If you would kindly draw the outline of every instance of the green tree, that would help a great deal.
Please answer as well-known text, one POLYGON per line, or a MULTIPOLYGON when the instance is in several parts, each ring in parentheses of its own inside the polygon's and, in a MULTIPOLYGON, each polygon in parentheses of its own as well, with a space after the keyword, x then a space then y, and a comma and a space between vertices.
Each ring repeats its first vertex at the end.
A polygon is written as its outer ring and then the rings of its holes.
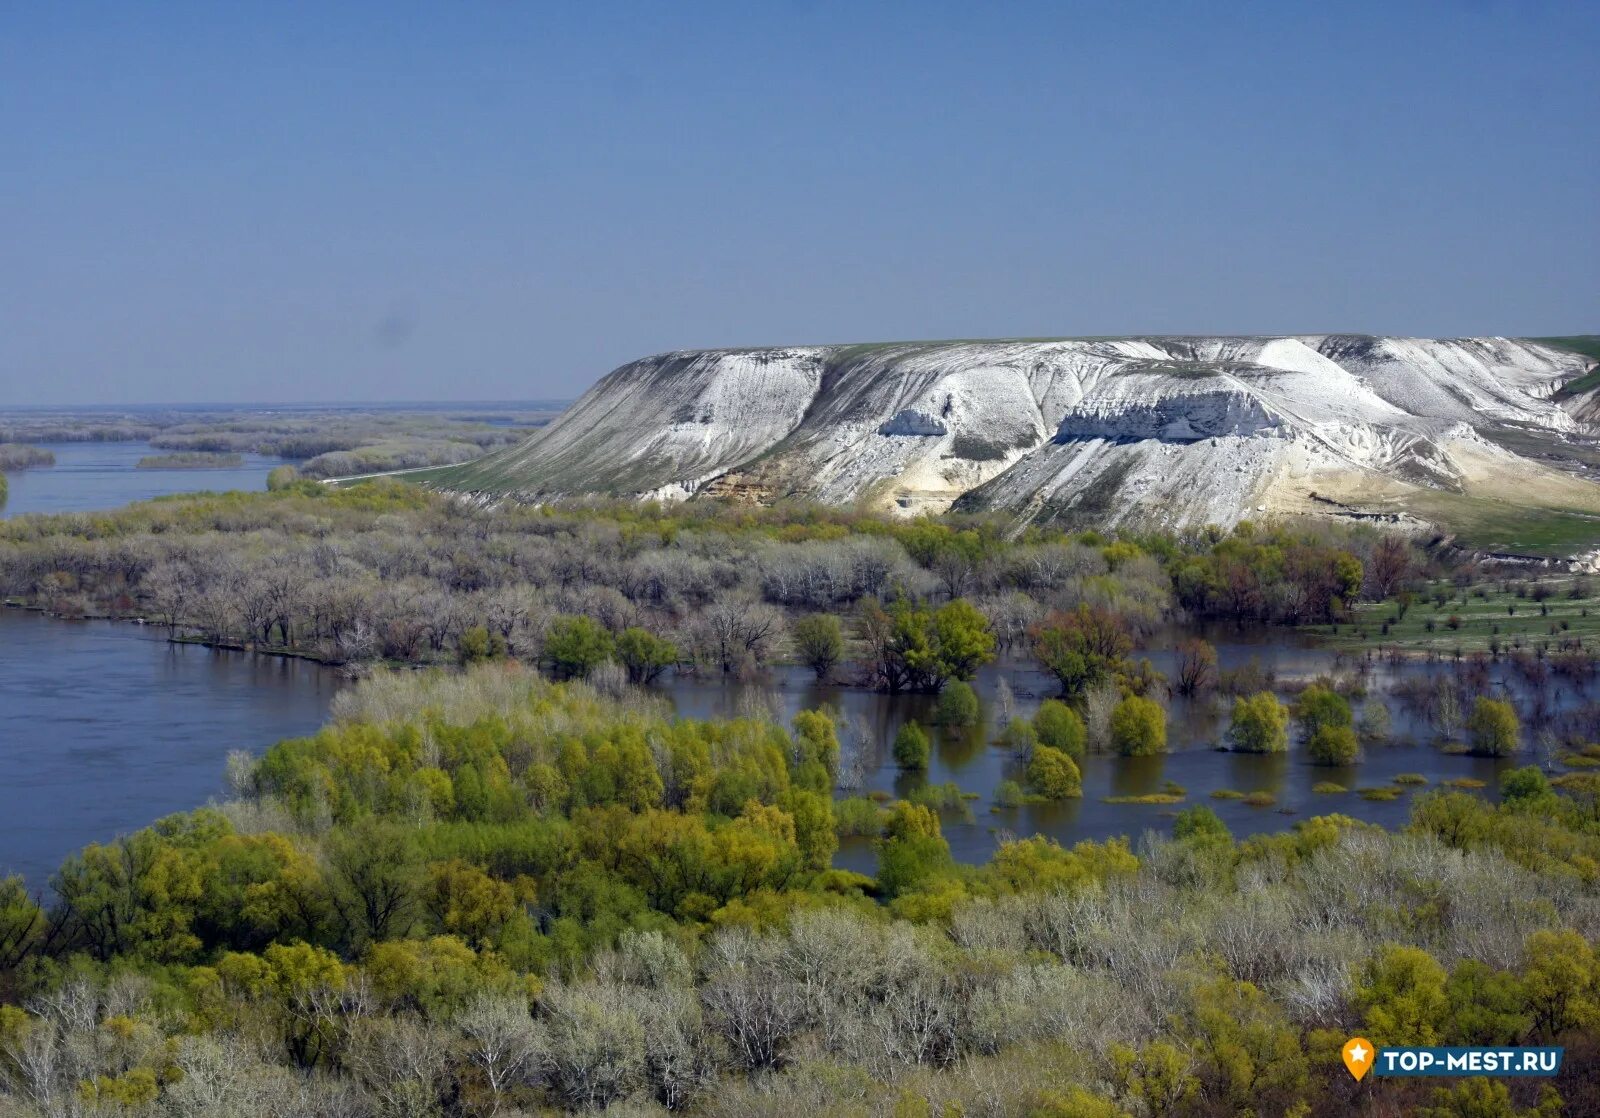
POLYGON ((352 946, 406 934, 417 915, 417 904, 424 884, 414 831, 405 825, 369 818, 362 819, 348 829, 335 832, 326 845, 332 904, 343 926, 343 941, 352 946))
POLYGON ((1505 700, 1496 700, 1481 696, 1476 699, 1467 724, 1469 739, 1473 752, 1481 756, 1498 757, 1510 756, 1517 751, 1520 738, 1520 724, 1513 704, 1505 700))
POLYGON ((1111 679, 1125 669, 1127 657, 1132 650, 1132 639, 1125 622, 1119 614, 1104 608, 1081 605, 1074 612, 1053 614, 1033 630, 1033 652, 1042 666, 1058 679, 1064 695, 1075 696, 1092 686, 1111 679))
POLYGON ((1502 803, 1511 809, 1521 811, 1547 811, 1560 801, 1545 775, 1537 766, 1529 765, 1505 773, 1500 781, 1502 803))
POLYGON ((1323 726, 1353 727, 1354 722, 1351 707, 1344 697, 1331 689, 1319 684, 1313 684, 1300 694, 1293 707, 1293 714, 1300 727, 1303 736, 1308 740, 1323 726))
POLYGON ((1030 787, 1038 794, 1050 799, 1076 798, 1082 795, 1081 776, 1078 766, 1065 751, 1041 745, 1035 748, 1027 769, 1027 779, 1030 787))
POLYGON ((953 872, 954 866, 948 842, 943 838, 937 814, 926 807, 898 801, 891 808, 879 846, 879 886, 886 896, 896 897, 922 887, 953 872))
POLYGON ((1043 745, 1065 752, 1077 762, 1081 762, 1085 755, 1087 740, 1087 730, 1081 717, 1067 704, 1058 700, 1050 699, 1043 702, 1034 717, 1032 723, 1038 742, 1043 745))
POLYGON ((678 649, 673 643, 641 627, 629 627, 616 638, 616 656, 625 668, 630 682, 639 685, 651 684, 667 669, 678 661, 678 649))
POLYGON ((980 720, 981 710, 977 694, 968 682, 957 679, 948 683, 940 693, 933 718, 936 724, 949 727, 965 727, 974 725, 980 720))
POLYGON ((1379 1046, 1431 1046, 1440 1044, 1449 1016, 1449 1002, 1446 991, 1447 975, 1443 967, 1423 948, 1389 944, 1368 961, 1355 996, 1356 1003, 1363 1011, 1366 1034, 1379 1046))
POLYGON ((874 654, 874 670, 880 687, 889 691, 938 691, 949 679, 970 679, 977 668, 994 657, 995 640, 984 615, 964 599, 957 599, 933 612, 901 600, 887 612, 871 601, 863 605, 863 627, 874 654))
POLYGON ((1313 732, 1307 744, 1307 755, 1314 764, 1325 766, 1346 766, 1354 764, 1360 758, 1360 746, 1354 730, 1350 726, 1323 723, 1313 732))
POLYGON ((300 474, 297 468, 291 465, 282 465, 272 469, 268 474, 266 480, 266 487, 268 491, 284 490, 300 479, 300 474))
POLYGON ((1525 943, 1525 961, 1522 980, 1535 1032, 1549 1042, 1571 1029, 1592 1029, 1600 1026, 1600 960, 1584 936, 1576 930, 1567 928, 1558 930, 1539 930, 1530 934, 1525 943))
POLYGON ((1235 698, 1229 731, 1229 743, 1236 752, 1265 753, 1285 752, 1288 748, 1288 709, 1270 691, 1261 691, 1252 696, 1235 698))
POLYGON ((615 648, 615 643, 610 633, 597 622, 586 616, 567 616, 556 618, 551 622, 545 638, 544 657, 557 679, 583 678, 594 668, 612 658, 615 648))
POLYGON ((1451 973, 1446 986, 1446 993, 1449 1004, 1449 1025, 1447 1034, 1453 1042, 1481 1046, 1507 1046, 1517 1044, 1532 1028, 1532 1017, 1527 1005, 1527 994, 1520 979, 1513 973, 1496 969, 1478 960, 1467 959, 1459 962, 1451 973))
POLYGON ((965 599, 957 598, 940 608, 934 615, 934 630, 942 679, 970 680, 978 668, 994 659, 996 641, 985 615, 965 599))
POLYGON ((502 657, 506 654, 507 648, 504 638, 497 632, 492 632, 485 626, 480 625, 470 627, 463 631, 458 641, 458 659, 463 666, 502 657))
POLYGON ((1174 822, 1174 839, 1180 841, 1190 841, 1202 844, 1219 843, 1232 843, 1232 836, 1227 826, 1209 806, 1201 804, 1180 812, 1174 822))
POLYGON ((928 736, 914 720, 904 724, 898 732, 893 744, 893 757, 901 768, 914 771, 921 771, 927 768, 930 760, 931 750, 928 736))
POLYGON ((845 646, 842 626, 838 617, 825 614, 813 614, 799 620, 791 631, 800 660, 814 671, 819 682, 826 680, 843 657, 845 646))
POLYGON ((1110 736, 1113 749, 1123 756, 1146 756, 1166 752, 1166 711, 1158 701, 1130 694, 1118 702, 1112 711, 1110 721, 1110 736))

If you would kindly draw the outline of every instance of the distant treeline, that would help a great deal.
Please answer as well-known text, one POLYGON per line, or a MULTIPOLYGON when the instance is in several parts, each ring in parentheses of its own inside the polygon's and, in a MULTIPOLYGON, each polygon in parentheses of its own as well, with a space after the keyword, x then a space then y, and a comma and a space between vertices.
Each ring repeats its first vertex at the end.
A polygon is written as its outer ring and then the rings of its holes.
POLYGON ((847 644, 832 658, 892 689, 936 690, 952 674, 939 668, 940 625, 978 626, 994 653, 1037 651, 1042 624, 1062 630, 1054 658, 1065 682, 1076 668, 1060 659, 1080 643, 1109 663, 1106 628, 1134 644, 1170 619, 1219 617, 1237 621, 1292 624, 1337 619, 1357 594, 1383 595, 1429 561, 1420 551, 1378 534, 1319 526, 1106 537, 1035 528, 1013 539, 997 524, 975 521, 900 521, 818 508, 755 511, 694 503, 673 507, 624 504, 482 510, 394 482, 333 489, 276 474, 273 493, 174 497, 110 513, 30 518, 0 526, 0 594, 64 614, 142 615, 209 642, 288 650, 338 662, 455 660, 487 653, 547 661, 550 627, 562 618, 587 617, 609 641, 637 628, 668 644, 680 668, 736 673, 759 668, 786 651, 830 669, 827 631, 790 629, 804 618, 834 618, 847 644), (956 601, 973 608, 973 621, 937 612, 956 601))
POLYGON ((242 465, 243 457, 239 454, 199 452, 181 452, 164 455, 143 456, 137 461, 136 467, 142 469, 199 469, 236 467, 242 465))

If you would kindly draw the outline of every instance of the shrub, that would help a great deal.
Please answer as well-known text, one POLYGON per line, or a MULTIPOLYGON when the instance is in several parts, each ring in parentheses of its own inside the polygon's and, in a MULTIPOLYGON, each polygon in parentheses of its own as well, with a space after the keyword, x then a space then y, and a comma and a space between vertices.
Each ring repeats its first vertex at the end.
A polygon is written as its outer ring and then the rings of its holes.
POLYGON ((930 743, 927 735, 915 721, 903 725, 896 736, 893 746, 893 757, 901 768, 914 771, 925 770, 928 766, 931 754, 930 743))
POLYGON ((1070 756, 1060 750, 1040 745, 1033 750, 1033 756, 1027 768, 1027 778, 1030 786, 1040 795, 1050 799, 1078 798, 1082 793, 1080 770, 1070 756))
POLYGON ((1166 752, 1166 712, 1158 701, 1137 696, 1128 696, 1118 703, 1111 714, 1111 739, 1114 750, 1124 756, 1145 756, 1166 752))
POLYGON ((1204 842, 1231 840, 1231 833, 1227 827, 1211 808, 1203 805, 1197 805, 1180 813, 1174 823, 1174 838, 1180 841, 1189 840, 1204 842))
POLYGON ((1391 730, 1391 720, 1387 706, 1380 700, 1373 698, 1367 700, 1361 707, 1357 728, 1358 735, 1362 740, 1373 743, 1385 742, 1389 739, 1391 730))
POLYGON ((1322 794, 1340 794, 1348 791, 1347 787, 1336 782, 1328 781, 1319 781, 1314 784, 1312 788, 1313 793, 1322 794))
POLYGON ((971 685, 961 680, 953 680, 944 687, 937 702, 933 720, 936 724, 949 727, 965 727, 975 725, 980 719, 980 704, 976 693, 971 685))
POLYGON ((824 681, 843 657, 844 641, 842 626, 838 618, 828 614, 814 614, 801 619, 795 625, 792 632, 797 654, 801 662, 811 668, 819 681, 824 681))
POLYGON ((1240 752, 1255 753, 1285 752, 1288 747, 1288 710, 1271 692, 1261 691, 1250 697, 1235 699, 1229 733, 1229 740, 1233 749, 1240 752))
POLYGON ((268 474, 266 480, 266 487, 268 491, 278 491, 288 487, 300 479, 300 472, 293 465, 284 465, 273 468, 268 474))
POLYGON ((594 668, 612 657, 615 646, 612 636, 599 623, 586 616, 556 617, 550 624, 545 641, 544 656, 556 678, 560 679, 581 678, 594 668))
POLYGON ((883 808, 868 798, 856 796, 838 800, 833 806, 836 833, 841 837, 850 836, 876 836, 881 832, 884 818, 883 808))
POLYGON ((1520 725, 1513 705, 1508 701, 1479 697, 1475 702, 1467 727, 1472 750, 1475 754, 1492 757, 1505 757, 1517 752, 1520 735, 1520 725))
POLYGON ((616 655, 626 670, 629 681, 635 684, 649 684, 678 660, 678 650, 674 644, 643 628, 633 627, 626 630, 616 639, 616 655))
POLYGON ((1070 706, 1058 700, 1051 699, 1044 702, 1034 716, 1032 723, 1038 742, 1043 745, 1065 752, 1077 761, 1081 761, 1086 751, 1087 731, 1083 720, 1070 706))
POLYGON ((1001 735, 1000 744, 1019 760, 1026 761, 1030 759, 1038 741, 1035 730, 1030 723, 1019 718, 1013 718, 1007 725, 1001 735))
POLYGON ((1322 724, 1312 735, 1307 745, 1307 753, 1313 764, 1324 766, 1347 766, 1355 763, 1360 757, 1360 746, 1354 730, 1346 725, 1322 724))
POLYGON ((1314 684, 1301 693, 1293 708, 1294 719, 1299 723, 1302 732, 1309 741, 1323 726, 1351 727, 1353 723, 1352 711, 1348 702, 1342 695, 1320 684, 1314 684))
POLYGON ((1022 786, 1015 781, 1011 780, 1003 780, 996 786, 995 799, 996 805, 1003 808, 1015 808, 1024 803, 1026 798, 1022 786))
POLYGON ((492 632, 482 625, 477 625, 463 631, 458 641, 458 658, 461 664, 468 665, 505 656, 507 649, 506 642, 498 632, 492 632))

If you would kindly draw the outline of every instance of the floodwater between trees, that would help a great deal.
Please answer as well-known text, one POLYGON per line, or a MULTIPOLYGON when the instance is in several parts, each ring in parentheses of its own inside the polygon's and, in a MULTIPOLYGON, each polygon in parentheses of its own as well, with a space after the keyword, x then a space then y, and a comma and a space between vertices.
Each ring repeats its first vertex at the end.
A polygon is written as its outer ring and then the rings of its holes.
MULTIPOLYGON (((985 716, 981 727, 930 731, 934 749, 928 772, 912 775, 896 770, 888 747, 905 721, 931 722, 934 701, 930 696, 880 694, 856 688, 818 685, 806 669, 781 666, 757 683, 670 677, 660 688, 682 716, 700 718, 763 714, 789 721, 798 710, 824 706, 835 713, 847 743, 865 743, 849 794, 910 795, 921 785, 951 782, 973 797, 942 813, 944 831, 958 859, 981 863, 1005 835, 1046 834, 1064 843, 1170 829, 1173 816, 1188 805, 1208 804, 1238 836, 1283 829, 1310 815, 1339 812, 1394 828, 1404 823, 1418 784, 1387 803, 1364 799, 1356 789, 1389 785, 1401 774, 1421 774, 1430 786, 1461 777, 1485 782, 1490 797, 1505 769, 1535 760, 1531 751, 1508 761, 1450 755, 1435 748, 1433 729, 1393 697, 1394 685, 1410 675, 1447 673, 1447 665, 1375 664, 1367 675, 1368 690, 1391 710, 1393 741, 1367 748, 1363 762, 1345 769, 1312 766, 1296 742, 1288 754, 1262 756, 1218 752, 1227 728, 1227 703, 1214 699, 1170 702, 1168 754, 1136 759, 1091 753, 1083 767, 1083 798, 1005 808, 995 803, 1001 781, 1021 779, 1021 765, 996 743, 1004 718, 1002 680, 1012 694, 1012 713, 1026 717, 1055 692, 1054 680, 1025 663, 990 664, 975 681, 985 716), (1117 804, 1106 799, 1163 792, 1171 781, 1185 794, 1177 804, 1117 804), (1211 796, 1216 791, 1269 793, 1275 802, 1265 807, 1211 796), (1333 795, 1312 790, 1321 781, 1350 789, 1333 795)), ((0 873, 21 872, 33 888, 43 888, 65 855, 88 843, 105 841, 223 794, 226 755, 236 748, 258 753, 279 739, 311 733, 326 720, 340 673, 308 661, 169 643, 160 629, 126 623, 62 621, 14 609, 0 609, 0 873)), ((1210 633, 1224 670, 1255 660, 1274 673, 1281 693, 1343 666, 1329 653, 1281 633, 1210 633)), ((836 864, 866 873, 876 868, 871 840, 851 837, 843 842, 836 864)), ((1592 687, 1555 687, 1551 703, 1567 710, 1590 700, 1592 687)), ((1144 652, 1170 677, 1175 640, 1158 639, 1144 652)), ((1490 669, 1491 686, 1517 692, 1521 685, 1504 662, 1490 669)))

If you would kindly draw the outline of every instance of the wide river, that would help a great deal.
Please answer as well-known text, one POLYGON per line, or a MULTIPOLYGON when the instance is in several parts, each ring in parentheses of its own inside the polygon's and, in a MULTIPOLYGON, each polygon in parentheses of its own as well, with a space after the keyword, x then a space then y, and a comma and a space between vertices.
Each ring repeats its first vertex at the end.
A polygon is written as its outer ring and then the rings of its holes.
POLYGON ((195 469, 140 469, 135 466, 141 457, 171 453, 142 442, 64 442, 35 444, 53 452, 57 463, 52 467, 7 472, 9 497, 0 508, 0 517, 12 517, 28 513, 54 513, 108 510, 136 501, 174 493, 207 490, 263 490, 269 470, 284 463, 285 459, 247 454, 238 467, 195 469))

